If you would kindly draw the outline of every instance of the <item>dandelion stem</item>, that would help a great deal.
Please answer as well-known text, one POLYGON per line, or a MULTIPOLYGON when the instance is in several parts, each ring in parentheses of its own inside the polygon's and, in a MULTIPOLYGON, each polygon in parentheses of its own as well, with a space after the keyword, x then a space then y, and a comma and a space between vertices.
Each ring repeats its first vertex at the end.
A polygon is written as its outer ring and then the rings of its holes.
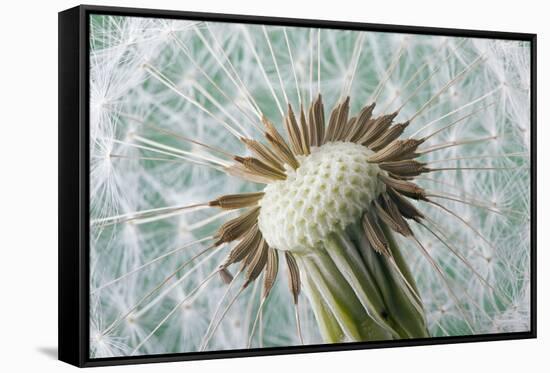
MULTIPOLYGON (((340 271, 334 268, 327 272, 327 268, 320 269, 317 264, 304 258, 297 257, 298 264, 301 264, 301 271, 306 272, 316 280, 318 290, 322 298, 336 318, 337 322, 347 338, 358 341, 363 339, 358 328, 360 323, 354 321, 354 315, 357 315, 358 310, 363 308, 355 296, 349 284, 345 291, 348 296, 341 293, 339 295, 326 281, 322 281, 323 277, 322 273, 331 273, 333 275, 340 275, 340 271)), ((325 265, 335 266, 329 258, 329 261, 325 260, 325 265)), ((339 279, 336 283, 343 284, 347 283, 342 279, 339 279)))
MULTIPOLYGON (((307 295, 308 297, 324 340, 329 343, 338 343, 345 340, 345 335, 330 307, 326 303, 320 293, 315 282, 315 280, 310 278, 311 274, 304 271, 301 277, 305 289, 307 289, 307 295)), ((298 316, 296 316, 297 323, 296 326, 299 337, 302 341, 301 333, 301 327, 298 316)), ((296 315, 298 313, 296 305, 295 307, 296 315)))

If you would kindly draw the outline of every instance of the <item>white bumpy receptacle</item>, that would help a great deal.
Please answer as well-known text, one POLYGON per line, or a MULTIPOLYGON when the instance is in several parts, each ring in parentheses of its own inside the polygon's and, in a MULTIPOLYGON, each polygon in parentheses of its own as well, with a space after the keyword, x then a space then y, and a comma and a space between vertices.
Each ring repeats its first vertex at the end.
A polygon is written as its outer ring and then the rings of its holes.
POLYGON ((264 238, 271 247, 281 250, 287 250, 295 252, 306 252, 313 249, 327 238, 329 234, 345 229, 349 225, 358 221, 370 204, 385 188, 377 177, 381 170, 376 164, 368 163, 367 158, 374 153, 364 146, 348 142, 331 142, 311 149, 311 154, 307 156, 297 156, 300 166, 295 170, 288 168, 286 180, 269 184, 264 190, 265 194, 261 201, 261 207, 258 223, 264 238))

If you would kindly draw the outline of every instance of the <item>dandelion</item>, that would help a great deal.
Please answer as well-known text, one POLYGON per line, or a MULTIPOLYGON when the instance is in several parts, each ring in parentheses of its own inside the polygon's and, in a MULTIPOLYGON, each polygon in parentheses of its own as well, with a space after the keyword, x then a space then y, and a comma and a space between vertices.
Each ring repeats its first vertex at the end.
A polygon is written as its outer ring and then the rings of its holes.
POLYGON ((91 355, 97 357, 239 348, 480 334, 529 329, 529 112, 528 47, 519 42, 264 26, 96 15, 91 17, 91 120, 91 305, 91 355))

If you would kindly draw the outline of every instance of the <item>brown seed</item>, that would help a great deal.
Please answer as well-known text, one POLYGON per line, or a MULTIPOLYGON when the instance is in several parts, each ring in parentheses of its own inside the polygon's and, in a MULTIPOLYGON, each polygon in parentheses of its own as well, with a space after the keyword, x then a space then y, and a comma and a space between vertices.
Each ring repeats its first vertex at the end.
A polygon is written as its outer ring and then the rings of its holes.
POLYGON ((308 112, 308 116, 309 134, 310 146, 319 146, 323 144, 324 134, 325 129, 324 116, 324 108, 321 95, 319 94, 314 102, 310 106, 308 112))
POLYGON ((253 157, 245 157, 235 156, 234 159, 241 164, 251 173, 257 174, 259 176, 273 180, 285 180, 287 175, 283 172, 266 164, 258 159, 253 157))
POLYGON ((294 114, 292 108, 290 104, 288 104, 288 111, 287 115, 284 120, 285 126, 292 150, 295 155, 300 155, 305 154, 301 146, 301 137, 299 128, 294 114))
POLYGON ((247 257, 243 266, 246 267, 247 270, 245 283, 243 284, 243 288, 245 288, 253 281, 257 278, 264 268, 266 266, 268 254, 268 246, 266 241, 262 238, 261 242, 255 252, 249 254, 250 259, 247 257))
POLYGON ((268 184, 273 182, 273 180, 269 178, 261 176, 251 172, 242 165, 237 163, 224 168, 224 171, 229 175, 235 176, 251 182, 264 184, 268 184))
POLYGON ((388 247, 388 243, 386 238, 376 219, 376 217, 370 213, 366 212, 363 216, 362 222, 365 233, 368 241, 372 248, 377 252, 384 255, 389 258, 390 254, 388 247))
POLYGON ((223 243, 230 242, 238 239, 243 236, 246 232, 256 224, 260 209, 258 206, 249 210, 243 214, 236 217, 228 221, 221 226, 218 230, 215 236, 217 239, 215 245, 218 246, 223 243))
MULTIPOLYGON (((388 195, 384 193, 380 197, 376 207, 380 207, 387 215, 391 220, 391 224, 388 224, 392 229, 406 237, 411 236, 412 232, 408 224, 401 214, 399 210, 393 201, 388 195)), ((383 219, 384 221, 384 217, 380 216, 383 219)))
POLYGON ((377 176, 388 186, 392 188, 397 192, 406 196, 414 199, 427 201, 426 194, 424 189, 413 183, 405 180, 400 180, 380 174, 377 176))
POLYGON ((279 142, 284 145, 290 150, 287 145, 285 140, 275 127, 267 118, 267 117, 263 116, 262 118, 262 122, 266 128, 267 133, 268 133, 279 142))
POLYGON ((288 269, 289 283, 290 290, 292 294, 295 306, 298 302, 298 298, 301 290, 301 285, 300 274, 298 266, 295 259, 291 253, 285 250, 285 257, 288 269))
POLYGON ((241 139, 245 144, 248 149, 258 158, 264 162, 272 167, 284 172, 285 171, 283 166, 284 160, 280 159, 270 148, 259 142, 251 139, 241 138, 241 139))
POLYGON ((315 114, 315 102, 309 107, 308 114, 308 122, 310 138, 310 146, 319 146, 318 137, 318 132, 316 119, 315 114))
POLYGON ((369 148, 375 151, 377 151, 383 148, 396 139, 399 138, 409 124, 407 120, 406 122, 398 124, 392 126, 388 129, 376 140, 369 145, 369 148))
POLYGON ((420 175, 422 173, 429 171, 429 169, 425 167, 426 163, 415 161, 417 160, 400 160, 402 161, 386 162, 379 163, 379 167, 384 170, 401 177, 412 177, 420 175))
POLYGON ((400 140, 398 139, 393 141, 386 146, 369 157, 368 161, 374 163, 395 161, 414 158, 418 156, 415 152, 419 145, 424 142, 424 140, 412 139, 406 139, 400 140))
POLYGON ((398 112, 393 113, 381 116, 375 119, 368 130, 358 141, 364 145, 368 146, 375 141, 379 139, 379 138, 390 126, 396 116, 397 116, 398 112))
POLYGON ((357 121, 357 117, 350 117, 348 121, 338 139, 340 141, 347 141, 349 135, 353 130, 355 128, 355 124, 357 121))
POLYGON ((290 149, 286 143, 282 143, 270 134, 266 133, 265 135, 273 150, 279 157, 281 159, 287 164, 291 166, 292 168, 296 169, 299 167, 299 163, 290 149))
POLYGON ((372 116, 373 111, 376 105, 374 102, 369 105, 364 107, 360 112, 358 116, 358 119, 357 124, 360 126, 364 126, 367 122, 372 116))
POLYGON ((258 228, 257 224, 256 224, 246 232, 243 237, 241 241, 236 245, 233 248, 228 255, 222 267, 226 267, 232 264, 239 262, 249 255, 251 252, 255 252, 259 245, 262 239, 262 235, 258 228))
POLYGON ((394 202, 398 208, 400 212, 405 218, 414 220, 418 222, 425 217, 411 202, 409 202, 406 198, 402 196, 398 193, 392 188, 388 186, 387 192, 390 197, 394 202))
POLYGON ((273 124, 263 115, 262 121, 267 131, 265 136, 272 146, 274 151, 279 155, 284 162, 288 164, 295 169, 298 167, 298 163, 295 158, 290 148, 285 140, 277 130, 273 124))
POLYGON ((370 126, 375 122, 371 120, 372 114, 376 104, 372 102, 372 104, 363 108, 360 112, 357 118, 354 128, 350 133, 348 137, 348 141, 356 142, 368 131, 370 126))
POLYGON ((219 273, 222 280, 225 284, 228 284, 232 282, 233 278, 232 274, 224 267, 222 267, 219 269, 219 273))
POLYGON ((345 138, 343 134, 346 130, 346 126, 348 123, 349 109, 350 97, 348 96, 345 100, 340 109, 338 114, 338 118, 336 128, 334 135, 334 140, 342 140, 345 138))
POLYGON ((272 248, 268 248, 267 259, 265 274, 263 288, 263 298, 267 297, 273 286, 275 282, 277 275, 278 269, 279 257, 277 251, 272 248))
POLYGON ((301 106, 300 111, 300 137, 302 150, 303 150, 305 155, 309 155, 310 153, 310 139, 309 128, 306 119, 305 113, 303 107, 304 106, 301 106))
POLYGON ((349 108, 349 101, 350 99, 348 95, 344 101, 336 105, 333 109, 330 116, 329 121, 328 127, 326 132, 324 142, 336 141, 344 126, 347 124, 349 108))
POLYGON ((262 192, 257 192, 253 193, 248 193, 225 195, 221 196, 214 200, 209 202, 209 206, 218 207, 225 209, 238 209, 252 206, 257 204, 259 200, 263 197, 264 193, 262 192))

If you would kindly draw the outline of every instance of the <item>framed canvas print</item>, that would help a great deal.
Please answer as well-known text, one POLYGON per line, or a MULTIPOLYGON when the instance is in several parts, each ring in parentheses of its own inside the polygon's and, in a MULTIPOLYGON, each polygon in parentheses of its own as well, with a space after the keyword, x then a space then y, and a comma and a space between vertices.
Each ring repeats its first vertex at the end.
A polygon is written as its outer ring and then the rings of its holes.
POLYGON ((59 14, 59 359, 78 366, 90 366, 497 340, 536 337, 535 228, 536 35, 526 34, 89 6, 79 6, 59 14))

